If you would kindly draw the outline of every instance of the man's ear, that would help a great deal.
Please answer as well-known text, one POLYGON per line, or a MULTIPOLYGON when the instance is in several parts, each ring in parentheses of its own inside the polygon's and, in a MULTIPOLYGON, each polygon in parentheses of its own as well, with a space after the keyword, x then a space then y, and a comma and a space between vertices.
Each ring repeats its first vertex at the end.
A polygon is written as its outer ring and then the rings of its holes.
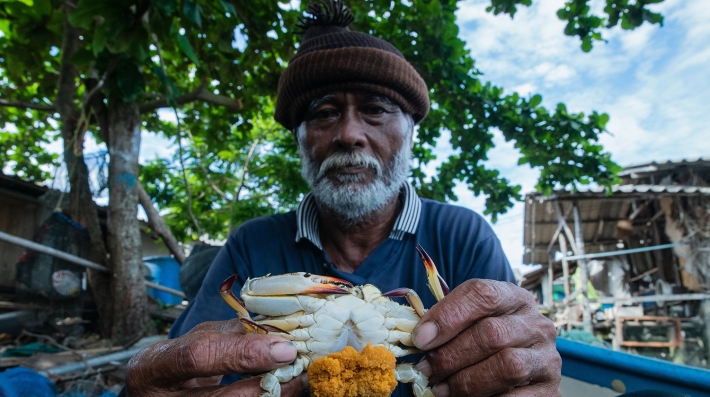
POLYGON ((300 124, 292 130, 293 135, 297 145, 298 150, 300 151, 301 149, 301 143, 300 141, 305 138, 306 129, 305 126, 305 122, 303 122, 300 124))
POLYGON ((415 127, 417 126, 410 117, 410 119, 412 124, 411 126, 410 143, 410 149, 413 149, 414 145, 415 138, 418 131, 419 130, 415 127))

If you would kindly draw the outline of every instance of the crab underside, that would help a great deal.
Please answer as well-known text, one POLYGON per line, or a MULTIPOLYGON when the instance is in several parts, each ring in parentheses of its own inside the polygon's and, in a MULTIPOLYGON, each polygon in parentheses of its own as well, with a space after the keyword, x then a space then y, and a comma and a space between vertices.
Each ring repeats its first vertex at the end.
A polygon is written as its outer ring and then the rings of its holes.
MULTIPOLYGON (((412 342, 412 330, 426 310, 416 292, 407 288, 400 288, 384 293, 372 285, 354 286, 346 280, 300 272, 248 279, 242 287, 239 300, 231 291, 236 279, 236 274, 225 280, 220 289, 221 296, 233 308, 247 331, 261 333, 277 333, 293 342, 298 352, 296 360, 291 364, 267 373, 262 377, 261 384, 265 397, 278 397, 281 391, 280 383, 287 382, 303 373, 316 358, 339 352, 349 345, 360 352, 369 342, 372 346, 383 346, 397 357, 401 357, 419 352, 412 342), (390 297, 405 297, 411 306, 397 304, 390 297), (250 312, 259 314, 252 319, 250 312)), ((428 386, 428 379, 411 364, 403 363, 395 366, 395 380, 413 384, 414 394, 418 397, 434 397, 428 386)), ((428 286, 437 300, 441 300, 449 291, 431 259, 421 246, 416 246, 427 272, 428 286)))

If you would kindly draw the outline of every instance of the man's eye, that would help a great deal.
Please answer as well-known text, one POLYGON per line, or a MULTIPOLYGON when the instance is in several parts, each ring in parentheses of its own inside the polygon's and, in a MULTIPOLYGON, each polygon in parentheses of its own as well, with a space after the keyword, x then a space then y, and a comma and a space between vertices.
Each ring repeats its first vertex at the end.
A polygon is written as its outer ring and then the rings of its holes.
POLYGON ((326 119, 337 116, 337 111, 334 109, 325 109, 318 111, 312 115, 313 120, 314 119, 326 119))
POLYGON ((387 112, 386 111, 385 109, 379 106, 368 106, 364 108, 364 113, 368 114, 369 115, 379 115, 387 112))

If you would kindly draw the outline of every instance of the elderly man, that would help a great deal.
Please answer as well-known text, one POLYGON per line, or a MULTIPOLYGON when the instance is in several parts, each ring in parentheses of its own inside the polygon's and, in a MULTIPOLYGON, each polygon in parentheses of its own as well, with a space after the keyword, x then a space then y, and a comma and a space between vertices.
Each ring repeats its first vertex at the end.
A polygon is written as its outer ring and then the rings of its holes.
MULTIPOLYGON (((233 233, 211 267, 197 296, 173 327, 170 340, 146 350, 131 361, 127 379, 129 396, 255 396, 261 393, 258 377, 237 381, 233 374, 259 373, 289 364, 297 357, 295 347, 277 334, 246 333, 230 308, 218 296, 219 283, 236 272, 240 284, 250 277, 301 271, 338 277, 357 285, 372 284, 384 291, 404 286, 416 290, 430 309, 415 328, 413 341, 426 354, 416 367, 431 379, 436 397, 471 395, 558 395, 561 361, 555 349, 555 330, 551 322, 537 312, 532 295, 510 283, 515 279, 498 240, 483 218, 469 210, 419 198, 407 180, 415 124, 426 116, 429 106, 427 85, 397 49, 388 42, 346 29, 352 17, 338 2, 330 2, 329 11, 311 5, 311 16, 303 21, 303 43, 281 77, 275 119, 295 134, 302 162, 302 175, 313 189, 293 212, 248 221, 233 233), (420 243, 433 259, 446 282, 455 289, 438 304, 426 288, 426 273, 414 249, 420 243)), ((305 377, 282 384, 282 396, 300 395, 305 390, 305 377)), ((400 385, 394 395, 411 395, 411 387, 400 385)))

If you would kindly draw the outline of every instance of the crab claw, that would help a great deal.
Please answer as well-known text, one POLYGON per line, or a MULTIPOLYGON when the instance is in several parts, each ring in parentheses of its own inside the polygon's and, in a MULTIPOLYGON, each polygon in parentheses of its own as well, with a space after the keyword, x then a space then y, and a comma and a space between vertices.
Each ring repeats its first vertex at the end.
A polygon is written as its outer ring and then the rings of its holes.
POLYGON ((290 333, 276 326, 271 325, 267 324, 259 324, 261 328, 268 332, 277 332, 285 334, 290 335, 290 333))
POLYGON ((432 293, 438 301, 442 300, 445 296, 449 294, 450 290, 443 278, 439 275, 435 265, 429 255, 425 251, 419 243, 416 248, 424 264, 426 270, 428 281, 428 286, 432 293))
POLYGON ((260 325, 252 320, 245 318, 239 318, 239 320, 244 327, 246 331, 250 333, 256 333, 260 325))
POLYGON ((332 277, 314 275, 310 273, 299 272, 280 275, 262 277, 248 280, 242 290, 242 296, 246 295, 257 296, 275 296, 309 294, 350 294, 350 291, 340 287, 338 285, 351 286, 353 285, 345 280, 332 277))
POLYGON ((399 288, 382 294, 383 296, 392 297, 405 297, 409 304, 416 313, 421 317, 426 313, 426 309, 425 309, 422 301, 418 294, 414 290, 407 288, 399 288))
POLYGON ((285 334, 290 335, 287 331, 275 326, 266 324, 260 324, 250 319, 244 318, 240 318, 239 320, 242 324, 247 332, 251 332, 255 333, 266 334, 272 332, 277 332, 285 334))
POLYGON ((240 319, 250 319, 250 316, 243 303, 240 299, 235 296, 231 290, 235 282, 238 275, 234 274, 225 280, 220 287, 220 294, 227 304, 236 311, 240 319))

